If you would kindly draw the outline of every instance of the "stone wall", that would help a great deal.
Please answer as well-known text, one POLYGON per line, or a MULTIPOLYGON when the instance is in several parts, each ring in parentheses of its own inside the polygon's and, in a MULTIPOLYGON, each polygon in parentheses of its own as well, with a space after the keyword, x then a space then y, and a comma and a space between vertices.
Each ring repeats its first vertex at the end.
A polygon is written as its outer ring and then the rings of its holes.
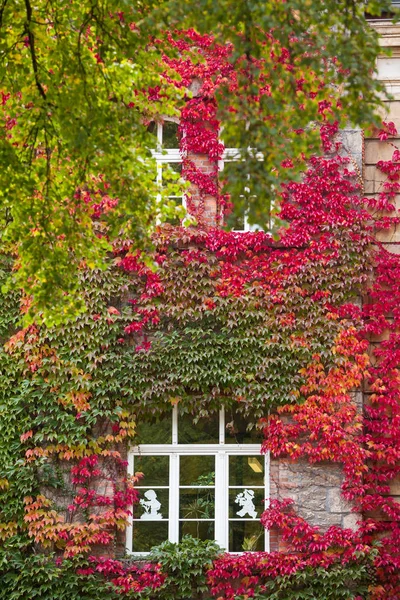
MULTIPOLYGON (((400 133, 400 25, 393 25, 389 20, 383 21, 371 21, 371 25, 381 34, 381 44, 384 49, 390 48, 391 56, 382 55, 378 60, 377 69, 377 76, 385 85, 392 98, 385 101, 381 119, 387 122, 392 121, 400 133)), ((376 166, 379 161, 385 161, 390 159, 395 148, 400 149, 400 134, 397 138, 382 142, 376 137, 370 137, 365 139, 364 192, 367 197, 376 197, 379 193, 387 177, 379 171, 376 166)), ((389 230, 378 233, 378 238, 390 252, 400 254, 400 225, 396 225, 389 230)), ((400 502, 400 476, 391 482, 391 491, 394 498, 400 502)), ((371 350, 377 347, 386 336, 371 337, 371 350)), ((395 204, 397 209, 400 209, 400 193, 396 198, 395 204)), ((369 390, 364 390, 364 401, 368 403, 369 390)))

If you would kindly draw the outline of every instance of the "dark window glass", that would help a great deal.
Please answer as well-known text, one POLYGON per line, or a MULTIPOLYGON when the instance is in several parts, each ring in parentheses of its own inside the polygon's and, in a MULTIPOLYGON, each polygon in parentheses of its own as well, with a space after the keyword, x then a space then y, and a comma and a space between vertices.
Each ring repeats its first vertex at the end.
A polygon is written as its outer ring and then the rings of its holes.
POLYGON ((201 520, 206 519, 214 519, 215 493, 214 488, 206 489, 197 488, 187 489, 187 488, 180 491, 180 519, 197 519, 201 520))
POLYGON ((165 121, 163 124, 163 147, 166 149, 179 149, 178 130, 178 124, 170 121, 165 121))
POLYGON ((230 213, 226 218, 226 225, 228 230, 233 231, 243 231, 245 228, 245 222, 244 209, 241 215, 234 212, 230 213))
POLYGON ((135 521, 133 525, 133 539, 132 548, 133 552, 150 552, 153 547, 160 544, 168 539, 168 521, 135 521))
POLYGON ((215 473, 215 456, 188 456, 182 455, 180 458, 180 486, 198 486, 205 487, 214 485, 215 473))
POLYGON ((170 412, 159 420, 151 420, 141 421, 139 416, 136 432, 135 443, 136 445, 143 444, 168 444, 172 443, 172 416, 170 412))
POLYGON ((264 486, 264 457, 260 455, 252 456, 237 456, 233 455, 229 457, 229 486, 264 486))
POLYGON ((229 521, 229 551, 233 552, 254 551, 264 551, 264 541, 265 531, 261 524, 257 521, 254 522, 250 521, 229 521))
POLYGON ((219 420, 218 415, 213 414, 208 418, 201 418, 194 424, 192 415, 184 415, 179 417, 178 428, 178 439, 180 444, 217 444, 219 441, 219 420))
POLYGON ((214 540, 214 531, 215 527, 213 521, 181 521, 179 525, 179 539, 181 540, 184 535, 190 535, 193 537, 203 540, 214 540))
POLYGON ((182 163, 180 162, 169 162, 168 165, 171 170, 180 175, 181 175, 182 169, 182 163))
POLYGON ((144 474, 143 478, 139 480, 137 486, 143 487, 160 486, 169 486, 169 456, 143 456, 139 455, 134 457, 134 472, 139 472, 144 474))
POLYGON ((245 444, 249 443, 260 444, 262 440, 262 435, 260 430, 256 429, 256 427, 249 428, 249 420, 234 407, 225 408, 225 443, 230 444, 245 444))

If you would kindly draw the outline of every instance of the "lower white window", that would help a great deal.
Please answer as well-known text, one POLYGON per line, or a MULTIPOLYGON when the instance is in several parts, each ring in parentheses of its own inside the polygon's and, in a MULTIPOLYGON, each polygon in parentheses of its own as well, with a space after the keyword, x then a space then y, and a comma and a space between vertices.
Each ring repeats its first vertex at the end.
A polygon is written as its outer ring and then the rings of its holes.
POLYGON ((129 473, 144 473, 137 486, 140 498, 139 504, 133 508, 133 515, 127 531, 127 552, 142 554, 166 540, 177 542, 186 534, 205 540, 215 540, 220 547, 231 552, 256 551, 269 551, 268 533, 261 525, 260 518, 269 495, 269 456, 260 454, 261 444, 256 430, 247 431, 245 422, 240 415, 223 410, 214 419, 200 419, 194 425, 190 416, 179 416, 177 407, 173 407, 172 417, 155 424, 145 424, 139 437, 140 444, 129 453, 129 473))

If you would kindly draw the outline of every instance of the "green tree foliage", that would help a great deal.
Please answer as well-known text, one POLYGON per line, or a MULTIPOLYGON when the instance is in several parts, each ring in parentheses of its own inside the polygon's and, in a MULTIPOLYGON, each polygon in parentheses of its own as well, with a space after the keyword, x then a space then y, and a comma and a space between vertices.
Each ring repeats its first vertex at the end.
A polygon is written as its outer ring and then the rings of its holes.
MULTIPOLYGON (((187 3, 173 0, 173 15, 180 28, 193 25, 203 33, 212 33, 217 42, 230 42, 233 46, 232 60, 238 77, 237 91, 234 95, 226 82, 217 92, 219 117, 223 125, 223 140, 227 147, 242 149, 243 160, 230 165, 228 189, 234 199, 234 204, 246 202, 249 222, 260 223, 269 208, 281 181, 288 181, 287 157, 295 160, 319 151, 318 131, 310 125, 324 118, 319 102, 317 81, 320 86, 329 85, 329 119, 339 118, 343 124, 346 117, 351 124, 365 127, 377 124, 376 110, 381 103, 377 93, 385 91, 377 79, 372 79, 378 54, 382 51, 376 31, 367 23, 366 16, 374 17, 394 15, 391 1, 323 0, 248 0, 236 3, 231 0, 201 0, 191 3, 191 10, 187 11, 187 3), (272 32, 274 43, 266 39, 265 32, 272 32), (297 131, 306 128, 307 137, 297 135, 297 131), (260 96, 260 90, 268 84, 268 93, 260 96)), ((305 166, 297 161, 297 172, 305 166)))
MULTIPOLYGON (((84 306, 78 290, 78 271, 82 265, 103 268, 105 255, 116 236, 134 238, 137 244, 145 244, 161 210, 154 183, 154 169, 145 122, 159 115, 171 115, 179 109, 181 94, 161 77, 166 68, 162 63, 160 46, 152 42, 170 28, 192 26, 214 34, 217 42, 234 44, 231 60, 242 69, 235 96, 225 94, 223 84, 219 96, 225 141, 230 145, 255 148, 264 155, 263 163, 248 155, 232 176, 232 191, 243 189, 243 168, 250 174, 251 218, 257 219, 263 210, 268 210, 271 191, 282 178, 282 158, 313 152, 318 140, 311 127, 307 142, 293 130, 306 127, 316 116, 316 103, 305 99, 298 111, 299 96, 289 62, 275 62, 269 45, 265 43, 265 31, 271 30, 280 48, 286 48, 304 79, 304 90, 309 90, 314 80, 328 81, 352 122, 372 121, 379 85, 371 77, 378 50, 377 35, 365 24, 364 9, 374 16, 391 7, 389 0, 362 3, 351 0, 250 0, 238 3, 226 0, 217 3, 206 0, 181 2, 166 0, 161 3, 149 1, 85 0, 66 2, 55 0, 2 0, 0 6, 0 85, 3 122, 0 137, 0 209, 2 249, 18 257, 18 269, 13 272, 12 282, 32 298, 27 320, 40 310, 46 323, 65 317, 84 306), (100 236, 91 219, 100 204, 102 209, 109 236, 100 236), (261 78, 267 72, 271 93, 254 105, 261 78)), ((167 45, 163 50, 174 51, 167 45)))
MULTIPOLYGON (((156 104, 150 102, 144 91, 156 86, 160 79, 159 55, 150 48, 148 30, 139 31, 135 24, 140 19, 141 3, 128 3, 124 21, 119 2, 32 2, 26 1, 3 2, 1 7, 0 72, 3 112, 3 125, 0 137, 0 158, 2 165, 0 181, 2 243, 5 249, 18 254, 19 266, 13 277, 17 285, 33 295, 35 308, 60 304, 67 314, 72 303, 75 309, 80 306, 73 293, 77 286, 76 273, 82 262, 91 267, 104 265, 104 256, 111 247, 107 240, 94 230, 92 218, 96 205, 106 203, 112 218, 110 236, 133 236, 138 243, 147 236, 157 216, 154 176, 155 166, 150 153, 145 120, 156 114, 169 114, 174 111, 166 90, 156 104)), ((174 88, 174 102, 178 94, 174 88)))

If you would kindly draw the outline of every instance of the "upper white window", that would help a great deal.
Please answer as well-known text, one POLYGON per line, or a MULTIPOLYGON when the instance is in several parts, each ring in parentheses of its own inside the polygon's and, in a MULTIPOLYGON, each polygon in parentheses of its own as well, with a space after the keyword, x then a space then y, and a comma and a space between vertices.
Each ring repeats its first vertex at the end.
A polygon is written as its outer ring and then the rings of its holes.
POLYGON ((139 472, 145 474, 137 486, 141 500, 133 510, 133 516, 127 531, 127 550, 131 553, 144 553, 166 540, 178 543, 186 533, 203 540, 214 539, 220 547, 232 552, 269 550, 268 532, 261 525, 260 518, 265 506, 265 501, 269 496, 269 458, 260 454, 261 446, 259 434, 256 430, 247 431, 244 419, 237 413, 223 409, 213 418, 200 418, 194 426, 192 417, 178 414, 178 407, 173 407, 171 419, 164 419, 156 424, 144 423, 138 429, 138 445, 129 453, 129 472, 133 474, 139 472))
MULTIPOLYGON (((182 173, 182 157, 179 144, 178 129, 179 124, 177 120, 168 120, 166 119, 161 122, 152 122, 147 129, 155 136, 155 146, 152 152, 157 164, 157 184, 161 190, 165 185, 166 181, 171 181, 168 175, 169 169, 179 175, 182 173)), ((230 230, 239 232, 256 231, 266 228, 257 224, 250 224, 246 208, 244 205, 242 212, 229 215, 227 219, 227 225, 230 230)), ((226 148, 221 159, 218 164, 218 172, 223 172, 228 163, 236 162, 242 160, 240 149, 234 148, 226 148)), ((180 194, 174 195, 172 194, 168 196, 170 202, 172 211, 175 206, 182 206, 186 210, 186 201, 185 194, 180 194)), ((171 224, 178 225, 181 219, 175 216, 165 220, 171 224)), ((261 153, 256 154, 258 160, 264 160, 261 153)), ((249 188, 244 186, 244 194, 248 194, 249 188)), ((158 200, 161 202, 161 193, 158 200)), ((185 217, 183 212, 181 218, 185 217)))

